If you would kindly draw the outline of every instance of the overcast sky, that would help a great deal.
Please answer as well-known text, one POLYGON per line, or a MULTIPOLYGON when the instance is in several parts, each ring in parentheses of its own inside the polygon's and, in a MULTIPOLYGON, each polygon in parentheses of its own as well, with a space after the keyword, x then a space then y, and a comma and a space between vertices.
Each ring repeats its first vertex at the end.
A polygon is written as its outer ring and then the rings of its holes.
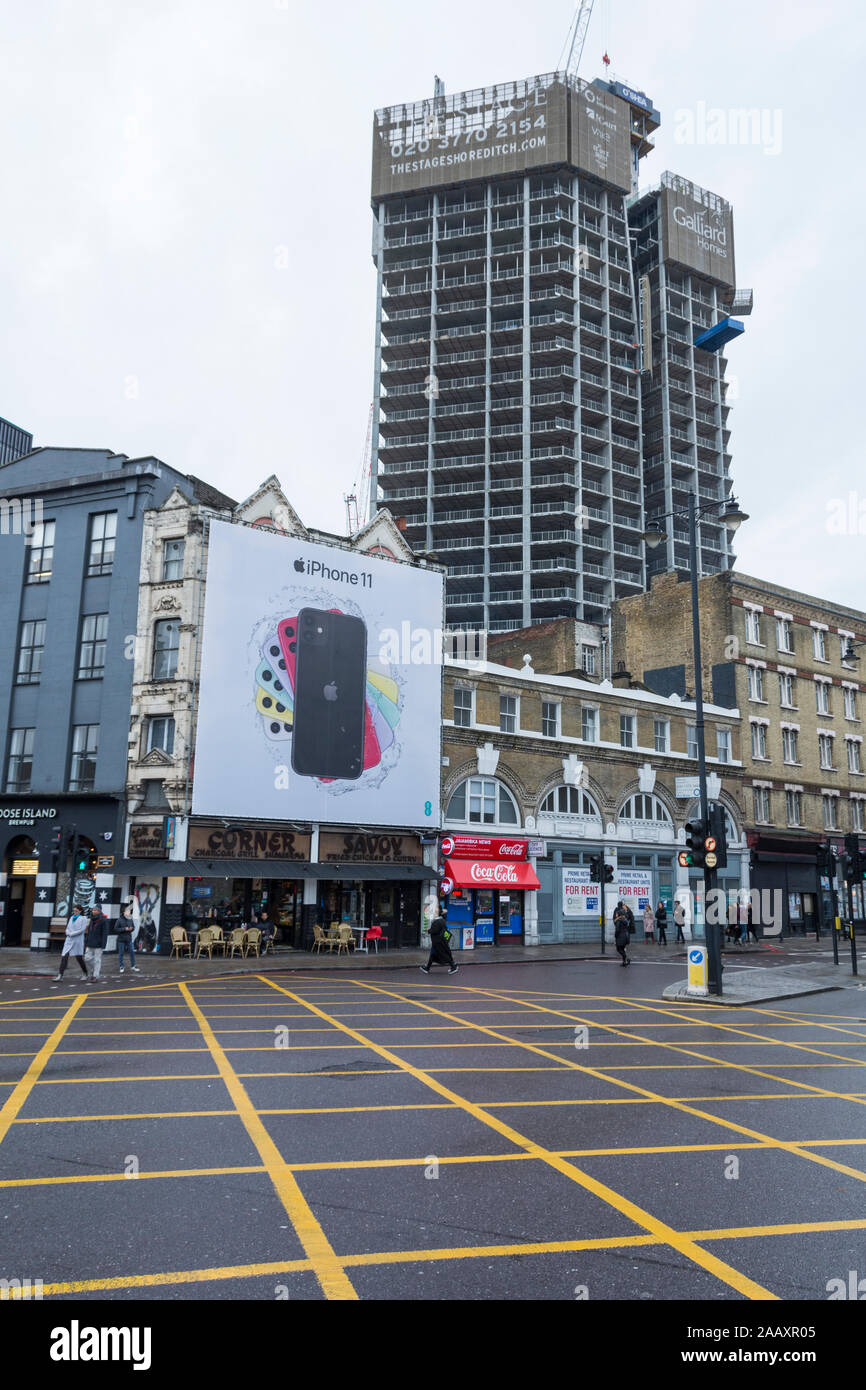
MULTIPOLYGON (((555 69, 574 9, 569 0, 462 0, 305 3, 286 0, 33 0, 5 8, 0 30, 3 219, 0 235, 0 414, 33 431, 37 444, 105 447, 132 455, 153 454, 242 498, 274 471, 304 521, 342 530, 344 499, 359 469, 371 396, 375 287, 370 251, 369 169, 373 109, 431 94, 436 71, 450 92, 555 69)), ((602 73, 601 54, 608 49, 612 75, 648 93, 663 116, 654 154, 644 161, 643 185, 670 168, 727 197, 734 207, 738 284, 755 290, 755 309, 742 340, 728 350, 736 397, 731 416, 734 483, 751 521, 738 535, 738 569, 865 609, 866 479, 864 448, 862 81, 866 19, 859 4, 736 0, 713 4, 659 0, 596 0, 580 72, 589 79, 602 73), (719 117, 741 107, 765 112, 757 142, 706 143, 719 117)))

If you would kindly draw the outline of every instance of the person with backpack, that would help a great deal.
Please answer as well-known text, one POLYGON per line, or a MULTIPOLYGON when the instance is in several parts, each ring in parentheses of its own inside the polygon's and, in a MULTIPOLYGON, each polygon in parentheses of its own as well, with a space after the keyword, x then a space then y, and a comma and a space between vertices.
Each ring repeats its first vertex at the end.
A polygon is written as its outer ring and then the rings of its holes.
POLYGON ((448 966, 448 974, 455 974, 459 968, 456 964, 448 944, 450 937, 444 917, 437 916, 430 924, 431 949, 427 964, 419 967, 423 973, 429 974, 432 964, 439 964, 448 966))
POLYGON ((85 935, 88 925, 88 919, 85 913, 79 908, 73 907, 66 926, 65 936, 58 973, 54 977, 55 982, 62 980, 69 960, 70 955, 74 955, 81 969, 84 981, 89 978, 84 952, 85 935))
POLYGON ((615 911, 613 920, 615 928, 614 940, 616 950, 620 954, 622 966, 626 968, 630 963, 630 959, 627 953, 627 948, 629 944, 629 932, 627 910, 622 902, 615 911))
POLYGON ((655 914, 655 921, 658 931, 658 936, 659 944, 667 945, 666 936, 667 915, 665 904, 660 899, 655 914))
POLYGON ((132 942, 134 926, 132 907, 127 905, 113 926, 117 940, 117 950, 119 965, 119 973, 124 973, 124 954, 128 954, 131 972, 136 973, 141 973, 135 962, 135 954, 132 942))

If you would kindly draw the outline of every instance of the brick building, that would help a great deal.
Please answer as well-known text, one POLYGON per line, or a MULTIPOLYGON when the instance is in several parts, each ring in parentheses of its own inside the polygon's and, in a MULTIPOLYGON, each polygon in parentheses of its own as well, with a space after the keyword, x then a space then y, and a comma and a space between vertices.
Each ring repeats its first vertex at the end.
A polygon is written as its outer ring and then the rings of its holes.
MULTIPOLYGON (((527 855, 540 883, 538 891, 467 888, 449 902, 449 925, 471 918, 479 941, 518 937, 539 944, 599 938, 598 898, 592 905, 588 863, 601 852, 615 874, 606 898, 608 919, 620 895, 632 903, 637 918, 645 901, 666 900, 670 916, 674 899, 693 887, 696 905, 694 928, 702 932, 702 881, 675 863, 685 839, 684 825, 697 811, 696 766, 690 731, 694 726, 694 706, 679 698, 576 676, 537 673, 528 661, 521 666, 451 661, 446 665, 443 713, 443 835, 452 837, 474 834, 525 840, 527 855)), ((741 809, 740 717, 736 709, 706 706, 709 774, 714 797, 726 808, 730 853, 719 883, 733 895, 748 883, 748 855, 741 809)), ((532 640, 535 629, 519 638, 532 640)))
MULTIPOLYGON (((813 926, 819 910, 830 914, 829 898, 819 904, 815 848, 822 840, 843 851, 845 834, 863 833, 866 826, 866 778, 861 729, 864 684, 855 661, 843 659, 849 644, 866 640, 866 613, 733 571, 707 576, 699 581, 704 694, 718 706, 740 709, 743 722, 740 810, 752 852, 752 886, 783 890, 786 929, 813 926)), ((664 695, 689 692, 693 684, 690 584, 674 572, 655 579, 649 592, 613 604, 611 625, 614 666, 621 664, 650 688, 664 695)), ((855 915, 863 915, 862 902, 856 901, 855 915)))

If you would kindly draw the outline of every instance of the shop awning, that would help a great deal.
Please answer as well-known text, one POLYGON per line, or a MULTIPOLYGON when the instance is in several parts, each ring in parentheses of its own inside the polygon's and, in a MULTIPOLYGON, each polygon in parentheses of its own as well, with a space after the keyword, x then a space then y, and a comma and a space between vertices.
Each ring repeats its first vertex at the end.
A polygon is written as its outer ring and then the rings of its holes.
POLYGON ((174 861, 155 860, 122 860, 108 872, 146 877, 235 878, 349 880, 436 880, 436 870, 428 866, 416 864, 338 864, 283 861, 265 861, 250 859, 226 859, 174 861))
POLYGON ((458 887, 491 888, 506 889, 510 887, 516 888, 539 889, 540 883, 532 867, 528 862, 510 862, 450 859, 445 861, 445 874, 458 887))

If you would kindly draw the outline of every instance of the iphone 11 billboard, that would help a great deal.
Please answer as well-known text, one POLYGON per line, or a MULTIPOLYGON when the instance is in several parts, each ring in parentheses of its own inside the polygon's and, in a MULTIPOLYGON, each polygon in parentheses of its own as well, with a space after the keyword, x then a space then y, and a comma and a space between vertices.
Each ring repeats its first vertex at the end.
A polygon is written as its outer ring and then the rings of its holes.
POLYGON ((210 528, 192 806, 195 815, 375 826, 439 827, 443 576, 430 570, 216 520, 210 528))

